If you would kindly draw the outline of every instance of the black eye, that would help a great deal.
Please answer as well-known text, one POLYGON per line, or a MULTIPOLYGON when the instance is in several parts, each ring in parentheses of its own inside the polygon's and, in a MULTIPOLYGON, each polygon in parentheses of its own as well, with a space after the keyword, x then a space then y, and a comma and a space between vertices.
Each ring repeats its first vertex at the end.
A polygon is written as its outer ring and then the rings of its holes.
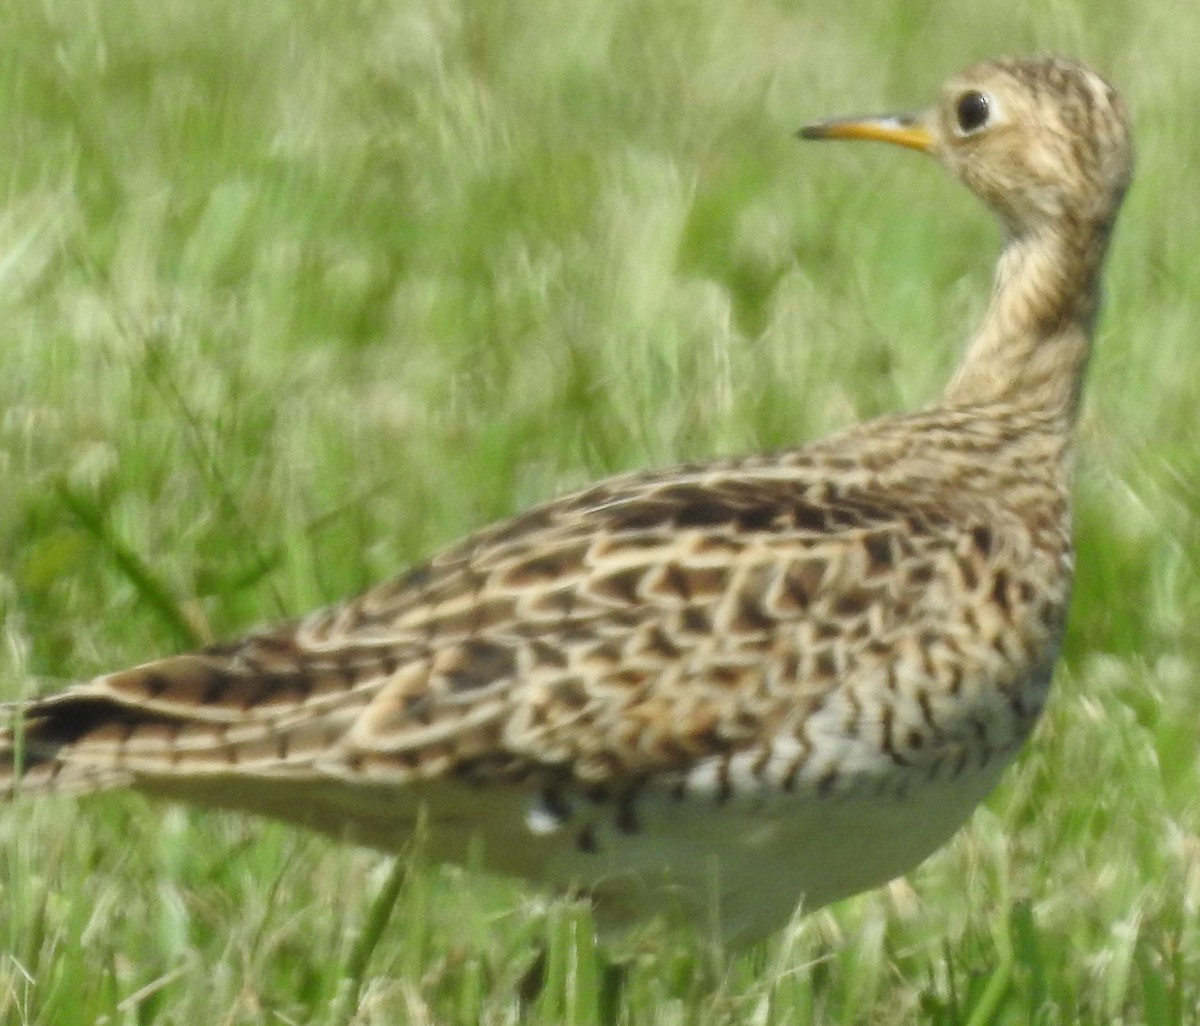
POLYGON ((979 129, 986 124, 990 114, 990 106, 988 97, 983 93, 976 91, 970 91, 963 94, 958 101, 956 108, 956 116, 959 128, 965 133, 971 133, 979 129))

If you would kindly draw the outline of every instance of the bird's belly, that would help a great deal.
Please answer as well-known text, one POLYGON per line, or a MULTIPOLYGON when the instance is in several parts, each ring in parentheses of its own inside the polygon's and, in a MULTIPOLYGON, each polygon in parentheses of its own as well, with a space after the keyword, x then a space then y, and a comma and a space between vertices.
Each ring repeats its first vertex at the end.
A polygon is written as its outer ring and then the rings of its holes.
MULTIPOLYGON (((647 781, 626 804, 567 792, 549 810, 546 792, 502 785, 474 786, 443 779, 401 789, 349 787, 331 782, 298 788, 283 782, 256 788, 252 802, 236 800, 243 791, 225 787, 221 778, 141 785, 156 794, 266 814, 377 847, 399 851, 415 841, 431 860, 462 863, 592 897, 600 926, 619 931, 656 916, 685 921, 734 942, 755 940, 784 924, 801 905, 807 912, 904 874, 947 841, 993 787, 1009 760, 1007 756, 969 765, 953 775, 870 777, 856 785, 824 795, 814 787, 741 786, 724 795, 700 788, 689 792, 647 781)), ((703 764, 691 774, 704 779, 703 764)))
POLYGON ((720 804, 699 797, 678 801, 667 793, 648 792, 639 804, 636 830, 623 832, 611 822, 606 829, 592 828, 581 846, 578 833, 568 832, 540 866, 540 879, 592 895, 600 923, 622 930, 654 914, 689 920, 732 941, 753 941, 786 923, 801 905, 807 911, 884 883, 908 871, 946 842, 999 780, 1005 759, 949 779, 910 789, 903 797, 859 794, 832 797, 779 793, 734 797, 720 804))

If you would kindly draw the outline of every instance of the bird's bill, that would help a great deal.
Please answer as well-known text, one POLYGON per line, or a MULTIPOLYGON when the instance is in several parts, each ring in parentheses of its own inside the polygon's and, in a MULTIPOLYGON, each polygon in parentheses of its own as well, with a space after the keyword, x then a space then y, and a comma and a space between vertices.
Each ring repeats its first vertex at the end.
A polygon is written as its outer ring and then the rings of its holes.
POLYGON ((800 138, 817 140, 832 139, 882 141, 925 152, 930 152, 934 146, 934 139, 920 115, 905 114, 837 118, 803 126, 797 133, 800 138))

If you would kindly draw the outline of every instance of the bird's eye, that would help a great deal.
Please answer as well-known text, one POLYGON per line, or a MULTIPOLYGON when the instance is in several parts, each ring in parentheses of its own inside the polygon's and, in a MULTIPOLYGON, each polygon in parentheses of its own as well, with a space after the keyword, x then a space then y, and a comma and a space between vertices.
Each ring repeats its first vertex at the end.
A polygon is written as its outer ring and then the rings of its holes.
POLYGON ((969 134, 978 130, 986 124, 990 115, 990 103, 988 97, 983 93, 974 90, 965 93, 959 98, 956 108, 956 117, 958 125, 962 132, 969 134))

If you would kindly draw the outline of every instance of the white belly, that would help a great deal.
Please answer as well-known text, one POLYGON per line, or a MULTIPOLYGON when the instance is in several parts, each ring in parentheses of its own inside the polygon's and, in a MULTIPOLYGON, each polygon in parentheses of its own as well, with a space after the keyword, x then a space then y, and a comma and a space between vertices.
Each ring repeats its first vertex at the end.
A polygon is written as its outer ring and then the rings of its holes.
POLYGON ((445 779, 403 788, 324 783, 264 782, 250 793, 230 787, 223 777, 141 782, 143 789, 167 796, 266 814, 384 849, 402 851, 416 838, 429 859, 475 865, 541 885, 592 896, 601 927, 621 930, 660 915, 716 930, 728 941, 752 941, 785 924, 801 904, 807 912, 902 875, 946 842, 995 784, 1009 759, 1008 754, 929 780, 920 774, 893 771, 890 777, 867 776, 858 786, 823 796, 807 783, 790 791, 768 782, 751 786, 743 773, 738 785, 722 797, 708 785, 705 763, 693 768, 689 778, 702 784, 684 795, 665 785, 646 780, 625 807, 610 797, 598 801, 570 788, 551 800, 545 792, 500 784, 478 785, 445 779))
POLYGON ((600 923, 618 928, 637 923, 656 911, 716 927, 727 940, 751 941, 784 925, 802 903, 805 911, 880 885, 914 868, 951 837, 996 783, 1004 767, 998 759, 991 766, 911 791, 905 798, 856 796, 823 799, 778 793, 753 797, 737 796, 721 804, 699 798, 679 801, 664 793, 645 793, 638 805, 636 833, 622 833, 612 826, 595 832, 595 852, 584 852, 573 838, 543 864, 542 878, 593 894, 600 923))

